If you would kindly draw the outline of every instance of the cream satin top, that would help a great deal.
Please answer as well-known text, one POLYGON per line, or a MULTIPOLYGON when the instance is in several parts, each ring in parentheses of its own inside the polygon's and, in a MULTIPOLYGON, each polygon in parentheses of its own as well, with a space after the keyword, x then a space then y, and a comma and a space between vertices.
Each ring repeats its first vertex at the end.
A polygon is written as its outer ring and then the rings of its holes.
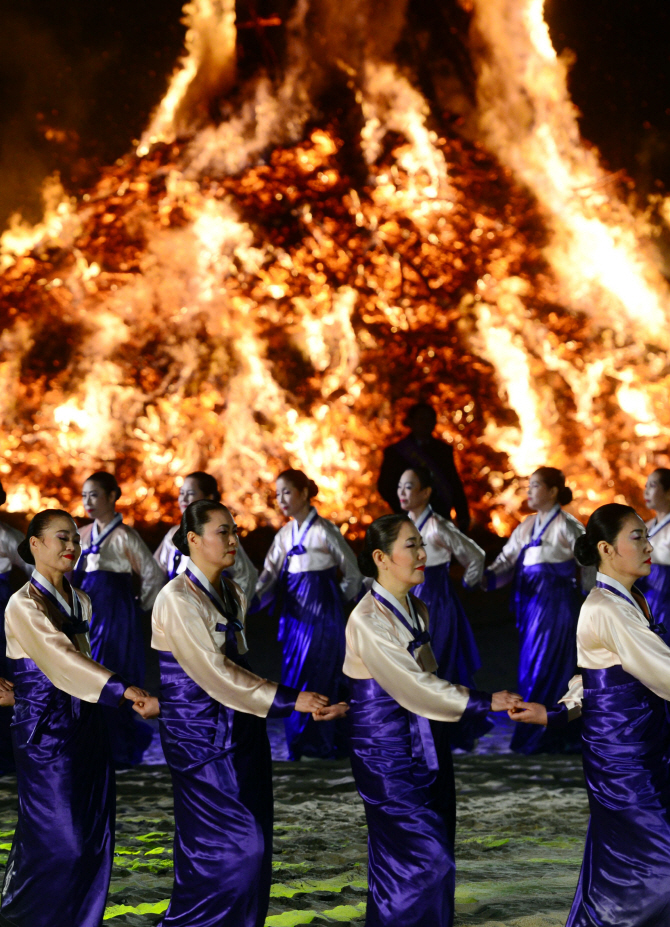
MULTIPOLYGON (((412 655, 406 648, 414 638, 390 609, 373 597, 371 590, 364 596, 351 613, 346 628, 346 651, 343 672, 352 679, 375 679, 383 689, 403 707, 416 714, 432 719, 452 722, 459 720, 468 704, 470 693, 467 688, 438 678, 435 674, 437 664, 430 645, 425 644, 412 655)), ((414 599, 416 611, 422 623, 422 630, 427 630, 429 622, 428 611, 422 600, 414 599)), ((407 611, 384 589, 383 593, 411 621, 407 611)))
MULTIPOLYGON (((114 673, 92 659, 88 635, 76 634, 74 644, 61 629, 64 617, 33 584, 29 582, 10 598, 5 614, 5 628, 7 640, 7 657, 12 660, 31 659, 57 688, 77 698, 94 703, 99 700, 101 692, 114 673)), ((90 621, 92 612, 90 599, 84 592, 74 589, 81 604, 83 620, 90 621)))
MULTIPOLYGON (((465 567, 464 582, 467 586, 474 587, 481 582, 484 570, 485 553, 482 548, 458 529, 451 520, 433 512, 422 527, 421 532, 427 555, 426 566, 431 567, 450 563, 453 555, 465 567)), ((421 524, 425 514, 425 510, 417 520, 417 524, 421 524)))
MULTIPOLYGON (((650 629, 648 620, 639 607, 603 588, 593 588, 581 608, 577 630, 578 666, 590 669, 603 669, 618 665, 663 699, 670 700, 670 648, 659 635, 650 629)), ((571 679, 569 692, 560 700, 570 707, 581 704, 583 688, 581 675, 571 679)), ((598 573, 598 579, 629 594, 617 581, 606 575, 598 573)))
POLYGON ((663 525, 657 533, 653 534, 654 529, 657 523, 657 519, 655 517, 646 523, 649 533, 654 535, 650 537, 650 542, 654 548, 651 555, 652 562, 663 565, 670 565, 670 521, 663 525))
MULTIPOLYGON (((560 509, 559 514, 548 526, 541 539, 541 545, 526 549, 523 563, 528 566, 543 563, 560 563, 574 559, 574 545, 577 538, 585 533, 585 528, 575 517, 560 509)), ((495 588, 501 588, 513 579, 516 563, 523 548, 532 541, 537 514, 532 514, 516 527, 503 549, 496 559, 486 570, 487 576, 492 574, 495 580, 495 588)), ((582 589, 586 592, 595 584, 595 568, 581 568, 582 589)), ((544 522, 551 517, 551 512, 545 516, 544 522)))
POLYGON ((29 575, 28 576, 32 575, 33 567, 22 560, 17 551, 18 544, 24 539, 24 535, 14 527, 0 521, 0 573, 9 573, 14 565, 29 575))
MULTIPOLYGON (((165 575, 153 557, 149 549, 140 536, 133 528, 121 523, 110 534, 103 542, 100 552, 88 554, 85 559, 85 572, 106 571, 120 573, 135 573, 139 575, 141 583, 140 605, 142 609, 147 610, 151 608, 159 591, 165 583, 165 575)), ((93 522, 79 529, 83 550, 90 546, 93 522)))
MULTIPOLYGON (((291 556, 288 569, 289 573, 297 573, 326 570, 336 566, 344 574, 339 586, 346 602, 354 599, 360 591, 363 581, 363 577, 358 568, 357 561, 353 551, 336 526, 328 520, 318 516, 312 525, 303 543, 307 553, 291 556)), ((293 521, 290 521, 279 530, 274 539, 265 559, 264 566, 256 586, 256 594, 262 600, 272 591, 280 576, 286 555, 293 545, 293 521)))
MULTIPOLYGON (((277 693, 278 684, 259 677, 230 660, 225 653, 225 632, 216 632, 216 624, 227 624, 226 620, 206 594, 182 573, 166 585, 157 596, 152 615, 152 649, 172 653, 183 669, 209 696, 227 707, 261 717, 266 717, 277 693)), ((238 619, 243 625, 246 609, 246 600, 240 589, 232 581, 224 579, 238 602, 238 619)), ((247 648, 243 633, 237 632, 238 652, 245 653, 247 648)))
MULTIPOLYGON (((253 596, 259 574, 241 544, 238 545, 234 566, 226 569, 226 573, 242 590, 248 603, 253 596)), ((154 554, 155 559, 165 574, 169 573, 172 568, 173 559, 177 549, 173 542, 173 538, 180 525, 174 525, 166 534, 154 554)), ((183 573, 191 561, 183 554, 177 567, 177 575, 183 573)))

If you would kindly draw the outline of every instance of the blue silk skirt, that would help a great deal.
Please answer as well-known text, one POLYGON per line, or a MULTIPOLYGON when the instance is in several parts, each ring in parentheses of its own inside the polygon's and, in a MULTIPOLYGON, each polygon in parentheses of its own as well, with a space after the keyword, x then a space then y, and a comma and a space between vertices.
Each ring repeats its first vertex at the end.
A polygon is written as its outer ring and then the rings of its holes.
POLYGON ((652 563, 650 575, 637 579, 635 585, 643 594, 648 602, 655 621, 664 625, 666 630, 661 636, 670 647, 670 565, 652 563))
POLYGON ((12 660, 16 700, 12 731, 17 770, 18 820, 5 874, 0 925, 26 927, 101 927, 110 879, 114 844, 115 802, 115 783, 101 706, 81 701, 54 687, 31 659, 12 660))
MULTIPOLYGON (((11 736, 11 724, 13 712, 12 707, 0 707, 0 775, 14 771, 15 768, 11 736)), ((4 624, 4 615, 7 604, 12 594, 12 589, 10 581, 11 572, 0 575, 0 676, 4 678, 10 678, 10 668, 6 656, 6 638, 4 624)))
MULTIPOLYGON (((475 688, 474 673, 482 666, 473 632, 460 600, 455 592, 449 573, 449 563, 425 568, 425 580, 411 591, 426 603, 430 617, 431 646, 438 665, 437 674, 440 678, 463 685, 471 689, 475 688)), ((486 717, 473 717, 447 726, 452 746, 471 751, 476 740, 493 727, 486 717)))
POLYGON ((160 652, 161 690, 160 729, 163 749, 172 777, 175 804, 174 885, 170 904, 161 927, 262 927, 268 910, 271 874, 273 807, 271 757, 264 719, 230 709, 211 698, 184 671, 172 654, 160 652))
POLYGON ((430 721, 439 767, 437 771, 429 769, 416 732, 416 719, 381 688, 375 680, 349 680, 350 692, 349 722, 352 771, 365 808, 368 827, 368 878, 367 927, 450 927, 453 921, 455 882, 454 844, 455 826, 455 794, 452 762, 446 725, 430 721))
MULTIPOLYGON (((141 612, 133 590, 132 574, 103 571, 87 572, 75 571, 71 583, 91 597, 92 611, 90 638, 92 655, 94 659, 121 676, 131 685, 143 686, 145 671, 144 643, 141 612)), ((129 702, 119 709, 102 706, 108 729, 113 759, 117 768, 133 766, 141 762, 154 736, 154 730, 133 711, 129 702)))
MULTIPOLYGON (((342 668, 345 651, 345 619, 341 593, 336 580, 336 569, 285 574, 281 584, 279 639, 283 645, 281 683, 303 691, 315 691, 327 696, 334 703, 341 701, 343 682, 342 668)), ((298 760, 302 755, 324 758, 346 755, 347 748, 342 735, 343 725, 314 722, 310 714, 294 712, 284 721, 289 756, 290 760, 298 760)))
POLYGON ((619 666, 603 670, 582 670, 584 684, 583 717, 583 761, 591 815, 578 887, 566 927, 666 927, 670 922, 670 728, 666 719, 665 702, 619 666))
MULTIPOLYGON (((514 584, 514 602, 517 626, 520 638, 519 678, 519 692, 525 700, 554 706, 568 689, 569 680, 577 672, 576 627, 582 600, 576 584, 574 560, 563 563, 544 563, 528 566, 523 564, 517 568, 514 584)), ((580 744, 580 723, 574 722, 563 729, 549 729, 540 726, 516 724, 511 743, 511 750, 525 754, 547 752, 578 751, 580 744)))

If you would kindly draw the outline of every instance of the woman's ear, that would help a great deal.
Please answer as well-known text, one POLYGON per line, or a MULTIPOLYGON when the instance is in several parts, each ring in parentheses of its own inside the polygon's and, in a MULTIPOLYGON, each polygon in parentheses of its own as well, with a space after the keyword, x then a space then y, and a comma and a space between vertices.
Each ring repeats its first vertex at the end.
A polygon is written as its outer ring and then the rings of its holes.
POLYGON ((189 544, 197 549, 200 545, 201 538, 197 533, 193 531, 189 531, 187 534, 187 540, 189 544))
POLYGON ((611 555, 613 551, 613 547, 609 543, 604 540, 598 541, 597 548, 602 559, 608 559, 611 555))
POLYGON ((378 570, 385 570, 386 568, 385 561, 387 556, 381 550, 377 549, 372 552, 372 558, 376 565, 378 570))

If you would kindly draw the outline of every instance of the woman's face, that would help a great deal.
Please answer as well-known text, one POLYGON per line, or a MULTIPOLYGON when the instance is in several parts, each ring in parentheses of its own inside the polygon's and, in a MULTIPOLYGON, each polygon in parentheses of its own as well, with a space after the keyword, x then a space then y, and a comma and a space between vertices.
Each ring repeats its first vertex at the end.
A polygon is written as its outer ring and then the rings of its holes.
POLYGON ((656 511, 667 511, 670 507, 670 491, 664 489, 658 473, 654 472, 648 477, 645 488, 644 495, 644 500, 647 508, 656 511))
POLYGON ((113 515, 115 511, 115 493, 107 494, 97 482, 88 479, 84 484, 82 491, 82 500, 85 511, 89 518, 96 519, 103 521, 110 519, 113 515))
POLYGON ((278 507, 286 517, 294 517, 302 511, 309 503, 309 495, 307 489, 299 490, 291 483, 287 480, 281 477, 277 480, 276 487, 276 496, 278 507))
POLYGON ((197 565, 205 563, 214 567, 226 569, 232 566, 235 561, 238 545, 237 527, 232 516, 228 510, 218 509, 211 512, 209 519, 203 527, 203 534, 199 535, 193 532, 189 532, 188 539, 191 557, 197 565))
POLYGON ((410 587, 423 582, 426 558, 426 551, 420 534, 414 525, 410 523, 404 523, 401 527, 397 538, 389 555, 379 551, 380 557, 376 558, 380 578, 385 574, 396 583, 410 587))
POLYGON ((553 487, 549 488, 539 476, 533 474, 530 478, 528 486, 527 498, 529 507, 535 511, 546 510, 551 508, 555 505, 558 494, 558 487, 553 487))
POLYGON ((401 508, 405 511, 413 511, 424 508, 428 503, 431 493, 431 487, 422 488, 419 478, 413 470, 409 469, 404 472, 400 478, 397 491, 401 508))
POLYGON ((183 482, 179 492, 178 503, 182 515, 187 507, 193 502, 212 497, 204 494, 200 488, 197 479, 190 477, 186 477, 183 482))
POLYGON ((38 571, 67 573, 73 569, 81 553, 80 539, 77 527, 71 518, 64 516, 58 516, 50 520, 42 536, 30 538, 30 547, 33 554, 38 571))
POLYGON ((601 554, 601 565, 609 565, 617 572, 625 576, 638 578, 649 575, 651 568, 651 555, 653 547, 648 538, 646 525, 637 514, 632 514, 626 517, 616 538, 614 545, 610 545, 603 541, 599 542, 598 547, 601 554))

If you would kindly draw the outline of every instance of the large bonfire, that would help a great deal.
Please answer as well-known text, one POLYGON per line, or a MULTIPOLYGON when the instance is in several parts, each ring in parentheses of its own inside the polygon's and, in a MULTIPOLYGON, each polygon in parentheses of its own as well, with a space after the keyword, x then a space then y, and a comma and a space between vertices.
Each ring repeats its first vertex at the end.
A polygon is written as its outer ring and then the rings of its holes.
POLYGON ((540 0, 465 0, 457 18, 468 50, 472 100, 447 69, 434 62, 432 95, 403 56, 409 15, 402 0, 297 0, 256 27, 281 35, 280 52, 254 67, 238 65, 239 39, 234 0, 195 0, 184 8, 189 27, 186 52, 137 150, 104 172, 94 187, 73 200, 51 183, 43 224, 29 228, 16 221, 2 237, 0 407, 0 475, 8 476, 9 510, 29 512, 59 502, 74 509, 82 477, 99 466, 115 471, 135 519, 150 523, 172 514, 175 479, 193 469, 211 469, 245 529, 273 520, 272 477, 287 465, 304 467, 321 485, 321 510, 353 535, 382 509, 374 487, 383 447, 400 433, 403 412, 412 401, 428 399, 440 409, 438 431, 452 444, 479 520, 504 534, 517 520, 524 477, 542 463, 564 468, 582 514, 622 493, 637 502, 650 463, 665 463, 670 422, 667 320, 670 298, 646 219, 633 213, 594 152, 580 140, 563 64, 553 51, 540 0))

